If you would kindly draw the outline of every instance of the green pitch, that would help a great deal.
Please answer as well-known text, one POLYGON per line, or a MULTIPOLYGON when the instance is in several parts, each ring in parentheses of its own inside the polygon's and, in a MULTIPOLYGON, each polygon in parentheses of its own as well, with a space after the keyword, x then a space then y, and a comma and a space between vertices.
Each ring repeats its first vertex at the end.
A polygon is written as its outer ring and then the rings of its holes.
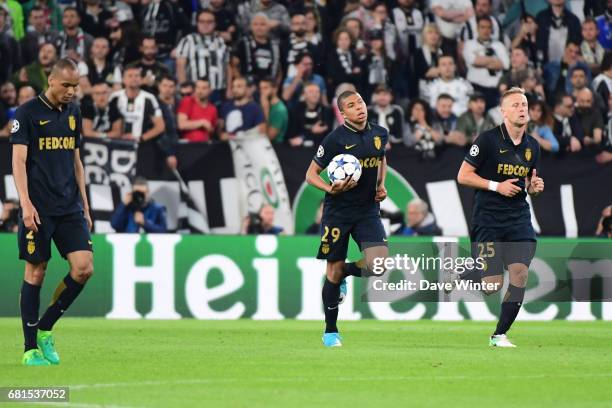
POLYGON ((250 321, 119 321, 67 318, 59 322, 55 331, 56 343, 63 363, 57 367, 23 367, 18 364, 23 350, 19 319, 0 319, 0 386, 70 386, 71 403, 78 407, 291 407, 449 407, 610 407, 612 402, 612 325, 608 322, 518 322, 510 334, 518 345, 518 349, 492 349, 487 346, 488 336, 495 323, 457 322, 384 322, 376 321, 340 322, 345 346, 338 349, 323 349, 320 340, 321 323, 292 321, 272 322, 250 321))

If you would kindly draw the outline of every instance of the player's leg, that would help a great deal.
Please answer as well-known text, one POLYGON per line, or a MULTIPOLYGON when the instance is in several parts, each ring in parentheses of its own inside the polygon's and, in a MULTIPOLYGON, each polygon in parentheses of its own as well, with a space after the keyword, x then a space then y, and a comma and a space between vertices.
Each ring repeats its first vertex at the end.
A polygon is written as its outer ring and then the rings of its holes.
POLYGON ((54 293, 51 303, 39 322, 38 344, 47 359, 53 364, 59 364, 59 357, 56 351, 52 331, 54 325, 80 294, 85 284, 93 272, 93 257, 90 236, 87 224, 81 212, 63 217, 57 221, 57 226, 53 238, 61 255, 69 261, 70 271, 59 283, 54 293))
POLYGON ((37 337, 39 321, 40 293, 46 270, 47 262, 43 262, 35 264, 26 261, 25 273, 20 296, 20 307, 24 340, 24 354, 22 360, 23 365, 38 366, 44 366, 50 364, 38 348, 37 341, 37 337))
POLYGON ((388 255, 388 247, 386 235, 380 217, 367 217, 356 223, 351 233, 351 235, 360 248, 363 254, 363 258, 355 263, 349 264, 344 269, 346 275, 361 276, 365 273, 366 276, 371 275, 374 268, 374 263, 376 258, 386 258, 388 255))
POLYGON ((20 309, 24 339, 24 354, 22 360, 22 364, 31 366, 50 365, 37 347, 37 336, 39 324, 40 292, 44 279, 47 266, 47 262, 50 258, 50 235, 54 227, 52 220, 47 217, 41 216, 41 221, 37 232, 26 229, 20 216, 18 227, 18 236, 19 258, 26 261, 25 271, 20 296, 20 309))
MULTIPOLYGON (((535 235, 529 226, 524 234, 518 233, 519 237, 524 237, 525 241, 521 242, 510 242, 504 243, 504 257, 505 261, 508 265, 509 277, 509 284, 502 303, 500 317, 493 337, 500 337, 507 340, 506 334, 509 330, 518 315, 524 299, 525 290, 528 278, 528 273, 529 265, 535 253, 536 244, 534 239, 535 235)), ((510 238, 517 229, 513 227, 510 232, 510 238)), ((508 347, 514 347, 514 345, 508 341, 508 347)), ((516 232, 513 237, 517 237, 516 232)))
POLYGON ((343 269, 348 249, 348 243, 350 226, 345 224, 331 223, 324 218, 322 222, 321 242, 317 258, 327 260, 326 275, 322 290, 322 298, 324 309, 326 326, 323 336, 323 342, 325 346, 332 347, 341 346, 337 325, 338 310, 340 294, 340 286, 344 276, 343 269))

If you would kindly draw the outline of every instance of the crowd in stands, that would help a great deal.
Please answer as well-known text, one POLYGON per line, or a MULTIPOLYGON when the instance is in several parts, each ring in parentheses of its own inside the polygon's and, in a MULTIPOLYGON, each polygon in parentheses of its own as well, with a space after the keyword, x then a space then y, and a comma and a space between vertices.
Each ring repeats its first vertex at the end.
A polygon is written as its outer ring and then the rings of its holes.
POLYGON ((172 147, 177 142, 203 142, 234 139, 240 132, 256 128, 275 143, 286 143, 294 147, 315 145, 343 119, 333 101, 340 90, 355 87, 369 104, 369 119, 390 129, 390 146, 411 146, 422 152, 424 158, 434 159, 438 148, 446 144, 466 146, 482 131, 502 122, 497 106, 500 93, 514 85, 526 89, 533 118, 528 130, 550 154, 564 155, 591 148, 600 162, 612 161, 611 135, 612 45, 612 0, 302 0, 193 0, 0 0, 0 136, 8 136, 15 107, 45 90, 51 66, 60 56, 77 60, 81 74, 79 100, 83 114, 84 136, 159 142, 170 168, 177 166, 172 147))

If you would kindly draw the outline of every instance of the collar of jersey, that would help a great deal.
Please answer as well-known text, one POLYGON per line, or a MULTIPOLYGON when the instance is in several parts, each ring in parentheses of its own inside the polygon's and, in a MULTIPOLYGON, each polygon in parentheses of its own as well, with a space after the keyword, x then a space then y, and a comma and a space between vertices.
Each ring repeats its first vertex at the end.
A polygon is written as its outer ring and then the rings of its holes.
POLYGON ((62 111, 61 104, 60 106, 56 106, 51 103, 43 92, 38 97, 43 103, 46 106, 51 110, 62 111))
POLYGON ((502 134, 502 138, 505 143, 513 147, 514 148, 516 148, 525 144, 527 139, 526 136, 526 132, 523 132, 520 143, 518 145, 514 145, 514 143, 511 139, 504 122, 500 125, 500 129, 502 134))
POLYGON ((366 122, 366 126, 361 130, 357 129, 349 124, 349 123, 345 121, 343 125, 345 127, 349 130, 356 133, 361 133, 367 131, 371 129, 371 127, 369 122, 366 122))

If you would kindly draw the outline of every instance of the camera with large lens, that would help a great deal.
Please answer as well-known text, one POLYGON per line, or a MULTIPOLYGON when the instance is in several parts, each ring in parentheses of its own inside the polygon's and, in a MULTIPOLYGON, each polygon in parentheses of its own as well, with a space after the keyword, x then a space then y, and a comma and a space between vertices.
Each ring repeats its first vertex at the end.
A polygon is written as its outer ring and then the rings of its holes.
POLYGON ((428 160, 434 159, 436 157, 435 148, 435 141, 433 140, 433 136, 428 128, 421 126, 417 124, 415 127, 415 131, 422 131, 422 136, 419 141, 415 145, 415 149, 421 153, 423 159, 428 160))
POLYGON ((262 224, 262 219, 258 213, 249 213, 249 224, 247 230, 247 234, 261 234, 264 232, 262 224))
POLYGON ((134 211, 141 211, 145 206, 146 202, 146 198, 144 193, 140 191, 133 191, 132 194, 132 200, 130 203, 129 207, 134 211))

